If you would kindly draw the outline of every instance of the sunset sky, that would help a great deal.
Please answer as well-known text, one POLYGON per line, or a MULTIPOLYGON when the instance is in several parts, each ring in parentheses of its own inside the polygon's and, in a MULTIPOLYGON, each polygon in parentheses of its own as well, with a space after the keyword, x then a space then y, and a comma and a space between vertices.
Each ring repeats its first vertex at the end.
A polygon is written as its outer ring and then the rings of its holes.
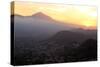
POLYGON ((18 2, 14 2, 14 14, 18 14, 24 16, 30 16, 38 12, 41 12, 47 15, 56 20, 61 21, 64 23, 69 23, 81 26, 82 27, 91 29, 95 29, 97 25, 96 26, 97 20, 97 8, 93 6, 89 6, 83 5, 85 6, 81 5, 71 5, 57 4, 53 4, 41 3, 27 2, 20 2, 16 1, 18 2))

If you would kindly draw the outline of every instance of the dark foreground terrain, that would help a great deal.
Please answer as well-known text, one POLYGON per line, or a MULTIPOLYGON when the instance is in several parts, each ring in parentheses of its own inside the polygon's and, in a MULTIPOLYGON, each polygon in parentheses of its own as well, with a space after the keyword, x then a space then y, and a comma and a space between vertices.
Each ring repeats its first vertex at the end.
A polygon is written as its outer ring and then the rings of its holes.
POLYGON ((37 64, 41 64, 56 63, 70 62, 85 61, 92 61, 97 60, 97 40, 94 38, 90 38, 92 37, 88 35, 88 36, 74 32, 64 31, 60 31, 62 32, 59 32, 50 38, 49 38, 45 40, 39 41, 35 41, 34 38, 23 38, 17 37, 15 38, 14 53, 14 59, 13 57, 14 61, 13 64, 16 65, 24 65, 37 64))

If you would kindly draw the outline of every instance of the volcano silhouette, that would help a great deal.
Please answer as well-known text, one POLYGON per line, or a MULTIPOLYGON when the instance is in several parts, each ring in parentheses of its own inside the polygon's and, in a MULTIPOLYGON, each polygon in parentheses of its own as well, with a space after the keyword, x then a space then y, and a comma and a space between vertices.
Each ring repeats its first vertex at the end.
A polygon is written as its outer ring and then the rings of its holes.
POLYGON ((47 20, 50 20, 57 21, 55 20, 49 16, 41 12, 39 12, 37 13, 32 15, 32 17, 39 18, 47 20))

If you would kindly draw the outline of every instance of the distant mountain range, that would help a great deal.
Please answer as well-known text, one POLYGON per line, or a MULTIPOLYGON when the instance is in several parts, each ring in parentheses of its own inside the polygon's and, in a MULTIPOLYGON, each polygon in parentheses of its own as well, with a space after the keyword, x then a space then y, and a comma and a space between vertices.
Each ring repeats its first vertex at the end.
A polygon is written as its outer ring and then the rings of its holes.
POLYGON ((55 20, 50 17, 46 15, 41 12, 37 13, 31 16, 27 16, 15 15, 10 16, 13 18, 14 17, 11 22, 15 24, 14 25, 15 37, 33 37, 35 39, 40 38, 40 40, 43 40, 52 36, 58 32, 65 30, 65 31, 68 30, 66 31, 70 31, 83 32, 81 33, 85 32, 85 31, 81 29, 81 30, 75 27, 74 25, 68 24, 67 23, 65 24, 59 21, 55 20))

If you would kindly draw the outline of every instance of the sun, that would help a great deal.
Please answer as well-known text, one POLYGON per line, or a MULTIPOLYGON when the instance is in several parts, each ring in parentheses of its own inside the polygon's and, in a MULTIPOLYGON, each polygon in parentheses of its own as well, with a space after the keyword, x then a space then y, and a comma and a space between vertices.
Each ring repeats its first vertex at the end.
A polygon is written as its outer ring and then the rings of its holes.
POLYGON ((94 25, 93 22, 89 21, 83 21, 82 24, 83 25, 86 27, 90 27, 94 25))

